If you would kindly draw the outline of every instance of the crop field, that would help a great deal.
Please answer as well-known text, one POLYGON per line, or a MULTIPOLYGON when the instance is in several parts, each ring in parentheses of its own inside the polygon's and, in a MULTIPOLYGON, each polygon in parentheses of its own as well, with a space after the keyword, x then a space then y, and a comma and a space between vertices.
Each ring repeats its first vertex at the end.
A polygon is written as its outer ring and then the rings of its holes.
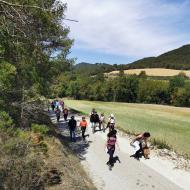
MULTIPOLYGON (((186 76, 190 77, 190 70, 177 70, 171 69, 155 68, 149 68, 145 69, 132 69, 126 70, 123 72, 127 75, 130 75, 135 74, 139 75, 141 71, 145 71, 146 73, 146 75, 151 76, 164 76, 162 77, 173 76, 177 75, 181 72, 183 72, 187 75, 186 76)), ((117 76, 119 73, 119 71, 113 71, 109 73, 104 74, 107 75, 109 77, 113 76, 117 76)))
POLYGON ((147 131, 151 132, 151 136, 157 140, 166 142, 168 145, 181 154, 185 154, 190 156, 190 108, 183 108, 167 106, 146 104, 132 104, 126 103, 104 102, 85 101, 71 100, 65 100, 66 105, 71 108, 75 109, 84 113, 89 114, 93 107, 100 113, 105 113, 107 118, 111 112, 116 116, 116 125, 117 125, 127 131, 137 133, 147 131))

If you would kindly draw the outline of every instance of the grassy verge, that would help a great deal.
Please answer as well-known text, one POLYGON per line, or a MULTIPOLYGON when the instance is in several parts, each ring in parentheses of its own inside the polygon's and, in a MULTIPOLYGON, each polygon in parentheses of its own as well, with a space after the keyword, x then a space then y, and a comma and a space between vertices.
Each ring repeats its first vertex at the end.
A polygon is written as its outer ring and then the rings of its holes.
POLYGON ((161 148, 166 148, 175 150, 177 153, 185 155, 190 156, 190 151, 189 147, 190 141, 190 108, 182 108, 166 106, 155 105, 137 104, 117 103, 109 102, 101 102, 83 101, 69 100, 65 100, 65 103, 70 107, 76 110, 82 111, 84 113, 89 114, 92 108, 96 108, 97 111, 105 113, 106 117, 111 113, 115 114, 117 120, 117 124, 123 131, 131 134, 138 133, 145 131, 149 131, 152 135, 152 142, 157 145, 161 148))

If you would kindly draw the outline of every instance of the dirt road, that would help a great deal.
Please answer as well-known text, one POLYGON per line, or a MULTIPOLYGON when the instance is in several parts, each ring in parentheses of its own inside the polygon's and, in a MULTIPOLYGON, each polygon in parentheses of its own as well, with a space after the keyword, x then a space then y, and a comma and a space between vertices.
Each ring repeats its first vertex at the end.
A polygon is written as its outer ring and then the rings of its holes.
MULTIPOLYGON (((108 156, 104 150, 106 138, 106 134, 101 131, 98 131, 93 135, 89 126, 87 132, 90 136, 86 142, 82 141, 80 137, 79 130, 77 136, 77 142, 69 144, 70 148, 78 155, 86 171, 89 175, 98 189, 103 190, 169 190, 178 190, 182 189, 187 190, 190 186, 190 173, 182 170, 175 170, 171 162, 167 160, 163 160, 154 156, 149 160, 142 159, 138 161, 133 158, 130 158, 130 156, 133 152, 133 148, 129 144, 129 138, 118 135, 118 139, 120 147, 120 151, 116 150, 116 154, 119 158, 122 163, 116 162, 111 172, 106 164, 108 160, 108 156)), ((69 133, 67 125, 67 122, 64 122, 61 118, 61 122, 57 125, 61 132, 64 137, 63 140, 69 137, 69 133)), ((55 115, 51 113, 51 118, 54 123, 56 123, 55 115)), ((79 120, 79 116, 77 114, 76 119, 79 120)))

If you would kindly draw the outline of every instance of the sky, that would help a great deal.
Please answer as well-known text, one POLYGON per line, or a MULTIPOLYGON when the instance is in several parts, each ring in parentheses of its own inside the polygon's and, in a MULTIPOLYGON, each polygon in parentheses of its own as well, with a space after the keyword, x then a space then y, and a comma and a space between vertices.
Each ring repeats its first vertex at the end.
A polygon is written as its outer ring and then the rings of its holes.
POLYGON ((71 51, 70 57, 77 58, 77 63, 83 62, 96 63, 126 64, 145 57, 156 56, 168 51, 190 43, 190 0, 61 0, 67 3, 67 7, 66 18, 78 20, 80 22, 70 22, 63 19, 63 24, 71 28, 69 36, 75 41, 71 51))

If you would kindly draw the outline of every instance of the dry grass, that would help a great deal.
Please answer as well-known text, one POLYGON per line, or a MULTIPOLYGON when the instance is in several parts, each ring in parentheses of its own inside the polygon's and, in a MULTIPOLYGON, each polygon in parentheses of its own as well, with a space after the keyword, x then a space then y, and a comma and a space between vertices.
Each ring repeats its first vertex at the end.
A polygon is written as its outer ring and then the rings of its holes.
POLYGON ((48 157, 46 160, 46 166, 49 168, 57 168, 61 174, 61 183, 56 185, 47 187, 46 189, 49 190, 78 190, 96 190, 96 187, 95 187, 90 179, 85 172, 81 164, 79 159, 70 149, 64 144, 68 144, 67 143, 61 142, 59 139, 55 138, 49 138, 46 142, 48 146, 48 157))
MULTIPOLYGON (((163 76, 161 77, 173 76, 177 75, 181 72, 184 72, 189 78, 190 76, 190 70, 177 70, 171 69, 155 68, 148 68, 146 69, 134 69, 126 70, 123 72, 127 75, 132 75, 134 74, 139 75, 141 71, 145 71, 146 73, 146 75, 151 76, 163 76)), ((105 74, 109 77, 116 76, 119 74, 119 71, 113 71, 109 73, 107 73, 105 74)))

